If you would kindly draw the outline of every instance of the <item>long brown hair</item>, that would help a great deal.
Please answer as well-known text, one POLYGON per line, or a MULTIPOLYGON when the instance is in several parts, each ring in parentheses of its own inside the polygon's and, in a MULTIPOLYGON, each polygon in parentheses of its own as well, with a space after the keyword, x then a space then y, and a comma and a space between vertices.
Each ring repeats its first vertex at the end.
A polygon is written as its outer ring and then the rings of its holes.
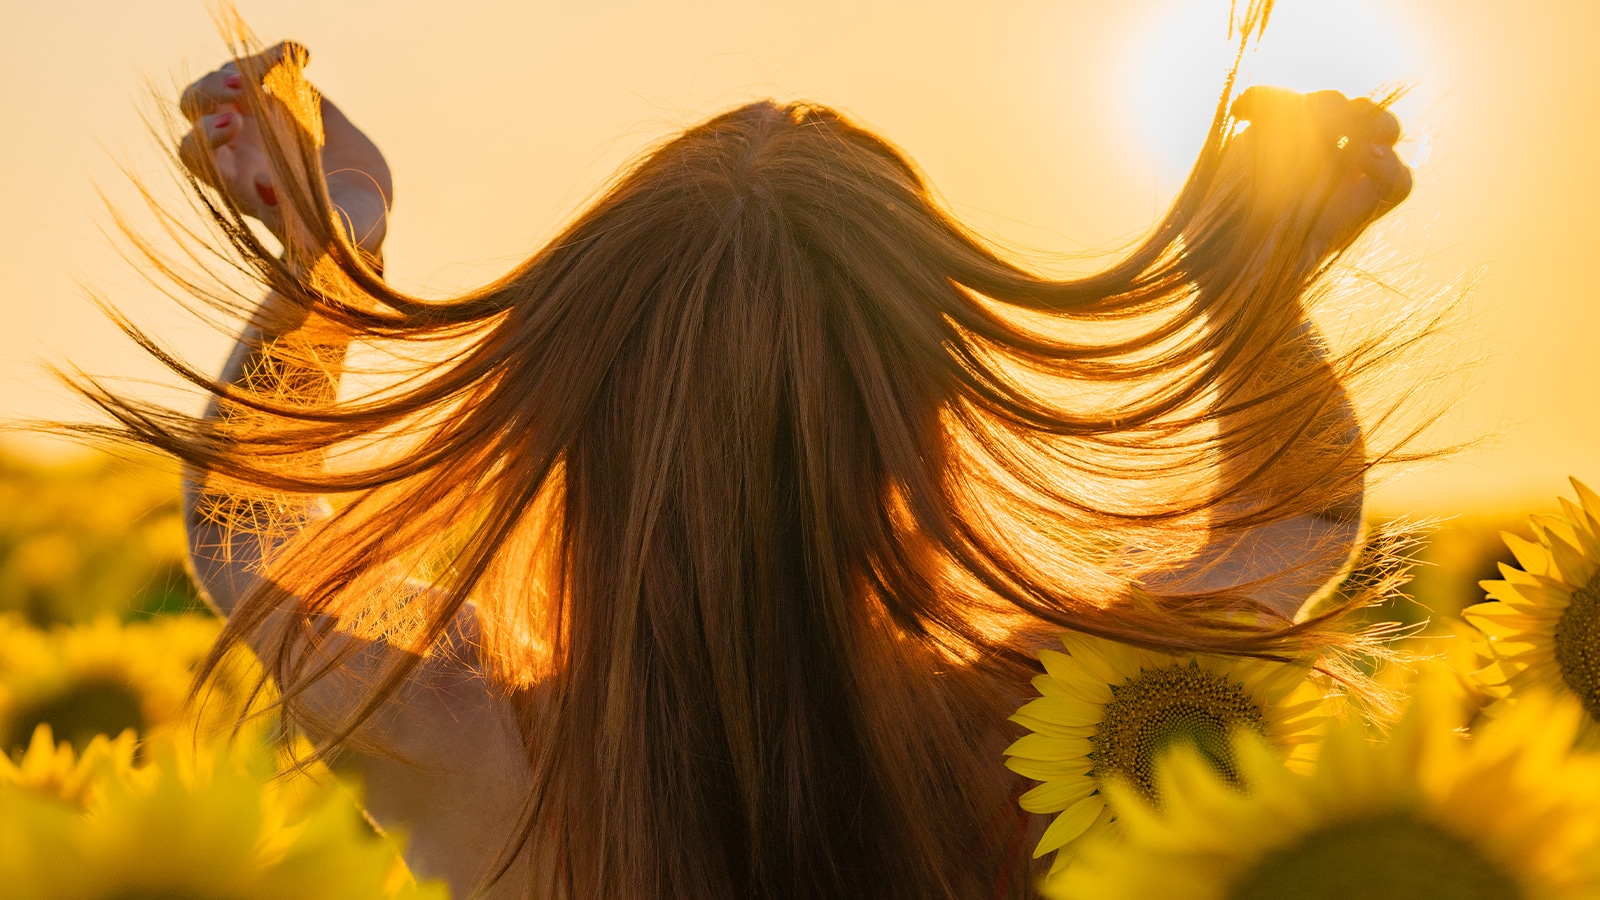
MULTIPOLYGON (((282 202, 295 220, 280 260, 221 194, 194 185, 245 267, 302 313, 275 349, 315 366, 319 347, 348 339, 412 349, 412 367, 361 397, 276 400, 162 358, 225 405, 222 418, 199 418, 128 398, 89 380, 81 388, 118 421, 113 432, 164 450, 205 476, 210 493, 292 512, 306 496, 332 496, 333 514, 297 528, 267 563, 269 577, 232 618, 217 652, 277 620, 281 652, 267 662, 289 698, 336 663, 294 650, 337 628, 390 646, 392 664, 332 736, 349 735, 466 614, 477 617, 477 657, 519 710, 534 787, 523 832, 507 845, 548 847, 550 897, 977 897, 1031 892, 1000 760, 1004 724, 1033 665, 1021 635, 1046 624, 1161 649, 1289 657, 1327 653, 1360 641, 1327 616, 1296 624, 1237 590, 1224 595, 1129 596, 1128 579, 1173 561, 1198 525, 1223 533, 1347 503, 1375 453, 1319 435, 1347 380, 1384 358, 1376 341, 1312 366, 1283 368, 1281 354, 1335 245, 1310 254, 1316 205, 1265 200, 1258 167, 1233 164, 1226 101, 1187 185, 1147 238, 1102 273, 1072 281, 1042 277, 1002 257, 942 211, 909 159, 882 138, 817 104, 754 102, 693 127, 646 154, 556 239, 495 284, 454 299, 424 300, 396 292, 343 234, 319 173, 317 100, 291 54, 249 103, 270 127, 282 202), (1219 480, 1218 457, 1244 444, 1255 462, 1219 480)), ((1283 171, 1285 196, 1312 196, 1324 180, 1283 171)))

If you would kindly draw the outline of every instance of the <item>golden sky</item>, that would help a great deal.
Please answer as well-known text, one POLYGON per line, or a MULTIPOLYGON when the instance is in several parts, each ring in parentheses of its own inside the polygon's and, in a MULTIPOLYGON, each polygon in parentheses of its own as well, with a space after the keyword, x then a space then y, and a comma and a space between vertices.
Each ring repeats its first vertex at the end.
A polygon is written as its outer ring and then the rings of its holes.
MULTIPOLYGON (((550 235, 627 159, 673 130, 752 97, 805 98, 838 106, 909 150, 958 217, 1035 262, 1117 248, 1154 221, 1200 141, 1225 65, 1228 0, 1014 0, 991 4, 935 0, 681 3, 597 0, 588 3, 238 0, 240 10, 264 40, 292 37, 312 48, 312 78, 383 146, 396 175, 397 201, 387 251, 389 276, 406 290, 446 294, 503 273, 550 235)), ((1384 270, 1425 292, 1470 275, 1479 283, 1448 343, 1448 359, 1466 364, 1438 440, 1479 439, 1473 448, 1379 486, 1381 509, 1461 512, 1484 504, 1547 505, 1569 473, 1599 484, 1600 291, 1586 261, 1600 246, 1600 4, 1587 0, 1280 0, 1272 28, 1247 65, 1247 80, 1364 93, 1398 82, 1412 86, 1397 108, 1409 132, 1401 150, 1418 169, 1415 194, 1381 229, 1384 270)), ((165 93, 224 59, 222 45, 201 0, 53 0, 0 6, 0 272, 7 326, 0 329, 0 417, 71 415, 38 361, 72 361, 98 373, 144 376, 156 372, 91 306, 85 284, 102 292, 202 365, 219 365, 230 340, 188 321, 117 255, 95 184, 126 209, 137 205, 118 161, 158 183, 166 170, 139 116, 155 107, 150 85, 165 93)))

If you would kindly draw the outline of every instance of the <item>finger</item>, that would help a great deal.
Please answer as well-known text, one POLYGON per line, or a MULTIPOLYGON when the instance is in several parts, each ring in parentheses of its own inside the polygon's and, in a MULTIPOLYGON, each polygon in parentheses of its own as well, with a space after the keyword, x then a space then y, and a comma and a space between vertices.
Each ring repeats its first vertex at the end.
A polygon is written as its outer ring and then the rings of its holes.
POLYGON ((1338 131, 1339 136, 1349 138, 1351 143, 1363 145, 1369 142, 1389 147, 1399 139, 1401 132, 1399 120, 1393 113, 1368 97, 1345 99, 1339 94, 1338 109, 1334 112, 1332 101, 1328 103, 1325 119, 1338 131))
POLYGON ((1255 85, 1246 89, 1234 102, 1231 114, 1240 121, 1258 122, 1283 117, 1292 109, 1298 109, 1303 102, 1303 95, 1288 89, 1264 85, 1255 85))
POLYGON ((243 80, 234 64, 230 63, 187 86, 180 97, 179 106, 185 116, 192 122, 215 112, 222 104, 238 102, 243 86, 243 80))
POLYGON ((1371 163, 1367 169, 1377 192, 1380 209, 1387 209, 1399 204, 1410 194, 1414 181, 1410 168, 1400 159, 1392 146, 1374 143, 1370 145, 1371 163))
POLYGON ((180 142, 179 151, 180 162, 194 174, 209 178, 208 170, 215 167, 214 150, 238 134, 242 124, 242 116, 235 107, 230 105, 213 114, 202 117, 180 142), (212 160, 208 166, 208 157, 212 160))
POLYGON ((309 63, 309 50, 296 42, 284 41, 259 53, 229 62, 188 86, 180 97, 179 105, 185 116, 192 122, 211 113, 222 104, 239 101, 247 77, 254 77, 258 82, 269 71, 286 57, 291 55, 299 60, 301 67, 309 63))
POLYGON ((271 176, 263 172, 258 172, 248 179, 241 177, 231 187, 231 193, 236 203, 250 215, 262 222, 269 230, 281 237, 282 233, 283 215, 271 176))
POLYGON ((1371 141, 1386 147, 1392 146, 1399 140, 1402 130, 1398 119, 1389 109, 1378 107, 1373 117, 1370 121, 1368 136, 1371 141))
POLYGON ((296 60, 302 68, 309 64, 310 55, 309 50, 297 42, 285 40, 254 55, 237 60, 239 71, 260 80, 272 69, 287 58, 296 60))
POLYGON ((1316 140, 1320 143, 1329 143, 1338 149, 1364 145, 1368 125, 1377 107, 1366 97, 1350 98, 1341 92, 1332 90, 1322 90, 1307 95, 1307 108, 1316 140))
POLYGON ((276 207, 278 203, 276 188, 273 180, 270 174, 265 172, 256 174, 252 181, 252 187, 257 199, 267 207, 276 207))
POLYGON ((1371 103, 1364 98, 1352 100, 1340 91, 1332 90, 1319 90, 1305 95, 1305 107, 1315 120, 1337 127, 1337 123, 1352 121, 1355 116, 1355 106, 1362 102, 1371 103))

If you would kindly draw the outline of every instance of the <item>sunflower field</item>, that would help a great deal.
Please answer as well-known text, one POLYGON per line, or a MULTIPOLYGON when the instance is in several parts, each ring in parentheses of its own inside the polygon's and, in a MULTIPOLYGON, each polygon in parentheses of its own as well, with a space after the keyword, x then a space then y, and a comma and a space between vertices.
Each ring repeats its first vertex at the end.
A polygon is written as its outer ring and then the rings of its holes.
POLYGON ((1396 654, 1363 662, 1376 687, 1356 696, 1314 661, 1237 660, 1202 656, 1167 656, 1079 635, 1062 635, 1062 651, 1042 651, 1035 698, 1012 718, 1028 732, 1006 750, 1009 768, 1038 784, 1019 799, 1025 810, 1051 816, 1034 856, 1053 855, 1045 895, 1078 900, 1329 900, 1360 897, 1369 900, 1571 900, 1600 897, 1600 496, 1574 480, 1577 499, 1497 535, 1487 519, 1462 518, 1419 544, 1408 592, 1369 611, 1373 620, 1397 622, 1396 654))
POLYGON ((201 694, 190 698, 193 676, 221 628, 186 575, 176 474, 153 460, 94 458, 48 467, 0 454, 0 742, 0 895, 18 900, 124 900, 128 898, 408 898, 446 900, 442 884, 415 881, 401 860, 397 846, 362 814, 355 785, 341 783, 325 767, 291 765, 305 747, 283 749, 266 697, 251 697, 259 675, 250 661, 231 657, 201 694))
MULTIPOLYGON (((1079 635, 1064 635, 1058 650, 1042 652, 1035 694, 1012 717, 1020 735, 1002 762, 1028 781, 1020 805, 1049 821, 1033 853, 1050 859, 1045 895, 1083 900, 1332 898, 1514 900, 1600 898, 1600 496, 1574 481, 1575 497, 1532 519, 1469 515, 1444 523, 1414 547, 1405 591, 1368 611, 1371 622, 1399 622, 1398 654, 1357 661, 1377 687, 1355 697, 1317 661, 1240 660, 1201 655, 1169 656, 1079 635)), ((5 896, 46 900, 120 900, 131 897, 284 898, 446 898, 444 886, 411 877, 393 840, 362 814, 358 790, 320 766, 292 765, 250 660, 229 658, 201 694, 190 696, 194 675, 220 628, 185 574, 176 476, 169 466, 136 457, 43 465, 0 454, 0 821, 0 880, 5 896)))

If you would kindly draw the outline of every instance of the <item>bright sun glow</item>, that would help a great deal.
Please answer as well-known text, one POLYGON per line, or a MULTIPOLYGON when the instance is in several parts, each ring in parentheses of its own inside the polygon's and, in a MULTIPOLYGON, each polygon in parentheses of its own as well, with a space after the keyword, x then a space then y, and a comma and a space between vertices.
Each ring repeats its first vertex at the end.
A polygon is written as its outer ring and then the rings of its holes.
MULTIPOLYGON (((1228 3, 1169 0, 1137 29, 1127 55, 1127 105, 1152 151, 1163 188, 1176 188, 1201 146, 1236 47, 1227 39, 1228 3)), ((1335 89, 1351 95, 1363 95, 1415 84, 1421 74, 1419 46, 1393 11, 1372 0, 1278 0, 1264 39, 1245 53, 1238 88, 1254 84, 1271 84, 1302 91, 1335 89)), ((1407 96, 1397 110, 1403 121, 1414 121, 1415 98, 1407 96)), ((1420 162, 1412 150, 1411 164, 1420 162)))

